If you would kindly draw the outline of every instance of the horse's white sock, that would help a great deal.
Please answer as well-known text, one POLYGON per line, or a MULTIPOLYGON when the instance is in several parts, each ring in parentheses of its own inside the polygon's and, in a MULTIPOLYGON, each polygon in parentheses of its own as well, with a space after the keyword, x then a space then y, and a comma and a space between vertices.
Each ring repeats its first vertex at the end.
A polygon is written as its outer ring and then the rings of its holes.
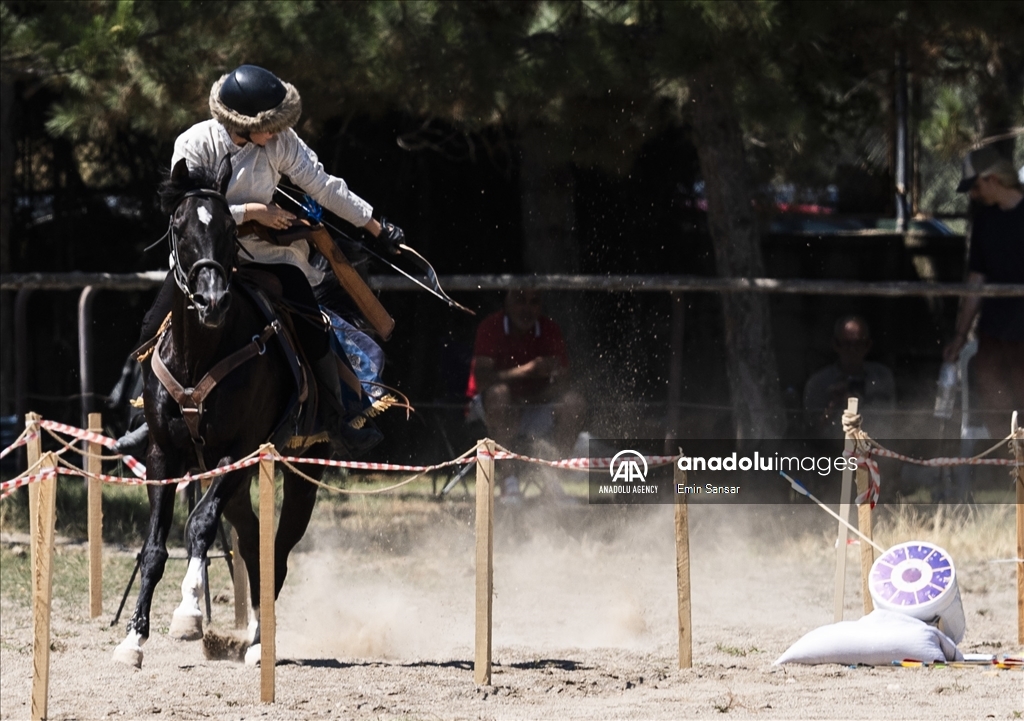
POLYGON ((194 640, 202 637, 202 614, 199 601, 204 592, 203 576, 204 560, 194 557, 189 560, 188 568, 181 585, 182 601, 178 608, 174 611, 170 631, 172 637, 188 640, 194 640))

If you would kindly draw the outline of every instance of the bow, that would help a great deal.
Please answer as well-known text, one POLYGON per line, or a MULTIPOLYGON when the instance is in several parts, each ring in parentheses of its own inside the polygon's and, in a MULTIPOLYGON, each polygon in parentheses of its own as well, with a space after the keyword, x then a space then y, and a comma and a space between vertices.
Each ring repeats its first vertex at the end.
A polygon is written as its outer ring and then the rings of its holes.
MULTIPOLYGON (((435 270, 429 262, 420 254, 412 248, 404 244, 399 244, 399 248, 404 256, 414 265, 420 268, 424 273, 431 286, 429 288, 426 284, 364 245, 363 250, 370 255, 393 269, 436 297, 447 303, 449 307, 458 309, 472 315, 477 315, 474 311, 462 305, 447 295, 440 284, 435 270)), ((329 227, 344 235, 331 225, 324 223, 329 227)))
MULTIPOLYGON (((475 312, 452 299, 441 287, 435 270, 426 258, 410 247, 404 244, 399 245, 400 251, 409 261, 423 272, 429 285, 399 267, 364 244, 360 243, 363 251, 407 278, 420 287, 446 303, 450 308, 454 308, 475 316, 475 312)), ((307 194, 301 202, 290 194, 281 186, 276 189, 286 198, 301 208, 312 219, 319 222, 350 242, 358 243, 337 227, 323 219, 321 206, 307 194)))

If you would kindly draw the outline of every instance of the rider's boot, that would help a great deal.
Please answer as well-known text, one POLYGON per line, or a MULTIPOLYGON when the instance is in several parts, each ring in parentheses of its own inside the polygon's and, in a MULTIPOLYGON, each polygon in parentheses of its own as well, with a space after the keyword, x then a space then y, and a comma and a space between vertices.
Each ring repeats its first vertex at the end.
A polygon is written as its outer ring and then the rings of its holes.
POLYGON ((144 458, 148 447, 148 426, 141 408, 135 404, 141 400, 148 366, 137 361, 133 354, 127 360, 122 371, 122 375, 108 400, 108 407, 113 408, 123 405, 131 407, 127 432, 117 440, 114 450, 121 455, 128 455, 138 458, 144 458))
POLYGON ((114 449, 118 453, 122 455, 129 455, 138 458, 144 458, 148 445, 148 423, 144 422, 137 428, 128 432, 117 440, 114 449))
POLYGON ((314 364, 314 374, 324 396, 320 401, 321 419, 325 428, 331 437, 335 452, 348 458, 355 458, 365 453, 378 444, 383 438, 383 434, 368 420, 362 428, 357 429, 350 426, 345 417, 341 386, 336 359, 332 353, 328 353, 314 364))

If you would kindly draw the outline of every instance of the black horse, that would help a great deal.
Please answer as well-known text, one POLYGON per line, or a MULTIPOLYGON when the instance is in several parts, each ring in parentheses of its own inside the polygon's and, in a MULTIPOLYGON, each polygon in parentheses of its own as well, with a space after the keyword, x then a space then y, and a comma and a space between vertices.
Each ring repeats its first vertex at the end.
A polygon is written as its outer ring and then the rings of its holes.
MULTIPOLYGON (((225 466, 253 452, 279 429, 296 393, 294 374, 279 341, 273 339, 276 329, 234 279, 237 230, 224 196, 231 174, 230 161, 224 160, 215 178, 210 172, 189 171, 184 161, 178 163, 161 189, 161 208, 170 215, 170 235, 177 286, 168 331, 153 349, 143 395, 150 436, 147 463, 149 479, 179 478, 190 470, 225 466), (196 386, 219 363, 249 345, 255 352, 221 378, 196 409, 183 408, 166 386, 167 373, 185 390, 196 386), (165 383, 157 378, 163 364, 165 383)), ((237 531, 239 551, 249 572, 252 606, 250 647, 245 657, 252 663, 259 659, 259 560, 258 521, 250 503, 251 468, 216 477, 190 517, 185 533, 190 564, 182 585, 183 599, 171 623, 171 636, 198 640, 203 634, 199 600, 203 594, 202 568, 223 514, 237 531)), ((151 601, 168 557, 166 542, 172 519, 175 489, 173 485, 148 486, 151 511, 148 532, 141 557, 141 587, 126 638, 116 647, 113 659, 140 667, 143 655, 141 645, 149 637, 151 601)), ((287 572, 287 556, 306 531, 318 488, 285 469, 282 504, 275 546, 275 596, 280 592, 287 572)), ((303 455, 319 458, 331 457, 330 442, 314 443, 303 455)), ((311 470, 309 475, 317 478, 322 470, 311 470)))

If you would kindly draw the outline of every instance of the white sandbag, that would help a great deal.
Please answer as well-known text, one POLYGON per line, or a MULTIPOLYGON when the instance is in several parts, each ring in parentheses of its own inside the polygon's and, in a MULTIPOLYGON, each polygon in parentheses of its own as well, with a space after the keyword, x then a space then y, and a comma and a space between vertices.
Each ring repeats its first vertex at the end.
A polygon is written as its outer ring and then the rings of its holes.
POLYGON ((776 660, 775 664, 793 663, 812 664, 836 663, 846 665, 856 664, 886 666, 895 661, 910 659, 929 662, 937 660, 956 661, 964 660, 954 642, 938 629, 910 616, 886 610, 876 610, 857 621, 841 622, 820 627, 804 635, 776 660))

